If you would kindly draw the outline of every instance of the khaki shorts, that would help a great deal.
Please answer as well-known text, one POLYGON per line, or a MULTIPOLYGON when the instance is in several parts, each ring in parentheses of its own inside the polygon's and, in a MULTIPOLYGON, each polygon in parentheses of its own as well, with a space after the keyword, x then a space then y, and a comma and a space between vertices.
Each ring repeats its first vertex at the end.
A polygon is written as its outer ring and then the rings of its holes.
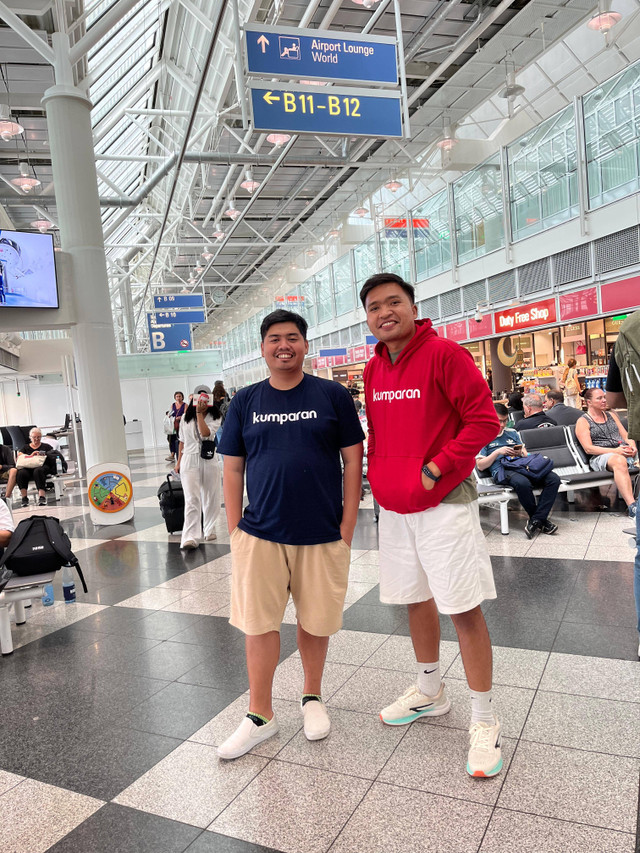
POLYGON ((344 540, 314 545, 289 545, 277 543, 255 537, 236 527, 230 537, 232 563, 232 586, 230 623, 248 635, 258 635, 272 631, 279 631, 290 592, 296 607, 298 620, 305 631, 315 636, 329 636, 341 629, 344 601, 347 588, 350 557, 350 548, 344 540))

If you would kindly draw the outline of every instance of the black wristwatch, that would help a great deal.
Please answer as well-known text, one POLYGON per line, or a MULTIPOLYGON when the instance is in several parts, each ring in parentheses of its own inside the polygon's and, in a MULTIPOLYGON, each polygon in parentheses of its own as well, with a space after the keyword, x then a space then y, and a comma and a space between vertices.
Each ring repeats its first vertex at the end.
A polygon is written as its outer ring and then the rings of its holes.
POLYGON ((441 479, 441 475, 437 477, 425 464, 421 470, 424 475, 433 481, 437 483, 441 479))

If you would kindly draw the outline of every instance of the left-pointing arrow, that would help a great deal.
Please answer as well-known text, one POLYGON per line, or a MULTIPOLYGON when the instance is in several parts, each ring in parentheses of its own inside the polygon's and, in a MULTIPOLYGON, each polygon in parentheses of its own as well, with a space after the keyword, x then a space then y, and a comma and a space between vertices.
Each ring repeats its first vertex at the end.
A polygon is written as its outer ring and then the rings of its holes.
POLYGON ((266 48, 269 44, 269 42, 265 35, 261 35, 257 40, 257 42, 261 47, 262 53, 264 54, 266 52, 266 48))
POLYGON ((274 96, 271 91, 270 91, 264 94, 263 98, 270 106, 273 102, 281 100, 279 96, 274 96))

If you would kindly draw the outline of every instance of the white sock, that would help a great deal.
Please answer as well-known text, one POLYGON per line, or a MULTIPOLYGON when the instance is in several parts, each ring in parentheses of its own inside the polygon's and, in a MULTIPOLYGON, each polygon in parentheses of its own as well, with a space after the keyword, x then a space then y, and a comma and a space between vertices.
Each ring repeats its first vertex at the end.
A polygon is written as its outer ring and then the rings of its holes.
POLYGON ((492 708, 492 691, 482 692, 471 690, 472 711, 471 718, 471 723, 482 722, 491 725, 495 725, 496 721, 492 708))
POLYGON ((418 676, 417 681, 419 689, 423 694, 433 697, 439 692, 441 681, 439 660, 435 662, 428 662, 424 663, 418 662, 418 676))

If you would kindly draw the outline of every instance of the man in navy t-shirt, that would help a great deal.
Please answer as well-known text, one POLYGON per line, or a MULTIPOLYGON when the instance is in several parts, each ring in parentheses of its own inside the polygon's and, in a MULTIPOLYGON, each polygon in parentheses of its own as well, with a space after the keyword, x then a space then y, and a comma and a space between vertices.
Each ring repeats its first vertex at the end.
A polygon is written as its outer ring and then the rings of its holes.
POLYGON ((302 703, 305 736, 312 741, 326 737, 331 727, 321 695, 321 683, 329 636, 340 629, 348 576, 350 549, 361 493, 363 433, 349 392, 337 383, 303 373, 303 362, 308 350, 306 320, 294 313, 277 309, 266 317, 261 326, 261 350, 270 372, 269 379, 240 390, 229 405, 219 451, 224 457, 224 493, 232 556, 231 623, 245 633, 250 696, 249 712, 235 732, 217 749, 221 759, 237 758, 279 731, 272 707, 272 682, 280 651, 279 629, 290 592, 297 609, 299 647, 305 676, 302 703), (243 512, 245 474, 248 502, 243 512))

